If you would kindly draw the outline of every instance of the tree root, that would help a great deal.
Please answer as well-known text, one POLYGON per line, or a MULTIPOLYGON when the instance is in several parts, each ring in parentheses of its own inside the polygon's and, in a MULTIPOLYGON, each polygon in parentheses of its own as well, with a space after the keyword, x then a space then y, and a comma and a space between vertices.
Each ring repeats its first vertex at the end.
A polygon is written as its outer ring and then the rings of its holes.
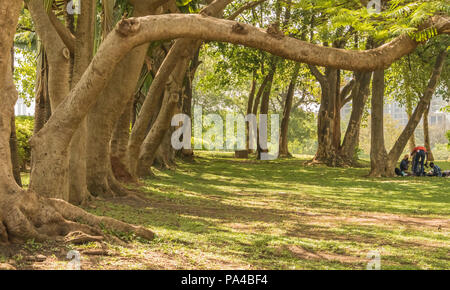
POLYGON ((12 243, 24 241, 28 239, 33 239, 40 241, 56 238, 62 238, 73 232, 80 232, 86 236, 97 237, 106 235, 104 231, 106 229, 122 233, 134 233, 139 237, 149 240, 152 240, 155 236, 153 232, 140 226, 131 225, 114 219, 109 217, 102 217, 96 216, 85 211, 62 200, 44 198, 31 191, 22 191, 12 194, 0 194, 0 243, 12 243))
POLYGON ((327 154, 321 155, 317 155, 310 161, 305 164, 308 166, 314 165, 318 165, 322 164, 331 167, 352 167, 352 165, 353 161, 344 159, 343 157, 333 152, 327 152, 327 154))

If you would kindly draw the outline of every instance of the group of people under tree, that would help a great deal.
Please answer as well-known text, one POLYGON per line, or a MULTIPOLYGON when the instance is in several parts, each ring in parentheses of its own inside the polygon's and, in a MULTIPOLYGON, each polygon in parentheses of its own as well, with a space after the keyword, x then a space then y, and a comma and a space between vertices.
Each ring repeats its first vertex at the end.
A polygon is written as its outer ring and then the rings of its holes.
POLYGON ((429 172, 425 173, 425 168, 428 167, 428 153, 427 149, 423 146, 418 146, 413 149, 410 155, 408 154, 404 156, 400 163, 400 168, 396 168, 395 171, 398 176, 415 176, 446 177, 450 176, 450 171, 445 171, 443 172, 439 166, 433 162, 430 162, 429 166, 430 168, 429 172), (408 172, 410 163, 409 158, 411 157, 412 163, 412 172, 408 172))

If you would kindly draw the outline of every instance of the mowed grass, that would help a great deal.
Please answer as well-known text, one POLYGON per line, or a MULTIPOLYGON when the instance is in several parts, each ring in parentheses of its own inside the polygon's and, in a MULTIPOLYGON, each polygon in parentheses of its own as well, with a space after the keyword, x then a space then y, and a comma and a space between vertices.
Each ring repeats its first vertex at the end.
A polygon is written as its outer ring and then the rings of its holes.
MULTIPOLYGON (((144 201, 127 198, 111 200, 97 200, 87 210, 96 214, 109 216, 152 229, 158 235, 154 241, 146 242, 131 237, 131 243, 126 246, 109 245, 117 255, 99 258, 84 267, 96 269, 114 268, 135 269, 366 269, 369 251, 378 251, 381 255, 381 269, 450 269, 450 178, 367 178, 369 168, 328 168, 321 166, 304 166, 304 160, 294 158, 271 161, 240 160, 227 153, 196 153, 195 161, 191 163, 179 162, 176 171, 155 171, 156 178, 143 181, 144 201)), ((443 170, 450 169, 450 163, 437 162, 443 170)))

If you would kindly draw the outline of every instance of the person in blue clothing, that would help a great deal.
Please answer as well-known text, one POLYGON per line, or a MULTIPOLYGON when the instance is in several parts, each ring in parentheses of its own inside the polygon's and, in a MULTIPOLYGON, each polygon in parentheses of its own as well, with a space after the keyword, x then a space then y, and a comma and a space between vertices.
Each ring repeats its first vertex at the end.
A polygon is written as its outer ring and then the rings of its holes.
POLYGON ((409 175, 408 171, 409 165, 409 155, 405 155, 401 162, 400 163, 400 168, 396 168, 395 171, 395 173, 399 176, 407 176, 409 175))
POLYGON ((413 168, 412 166, 413 173, 417 176, 424 176, 425 174, 424 166, 427 162, 427 151, 425 147, 423 146, 419 146, 414 148, 411 154, 412 157, 413 155, 413 168))
POLYGON ((432 162, 430 164, 430 168, 431 166, 432 172, 427 176, 433 176, 442 177, 442 172, 439 166, 438 166, 432 162))

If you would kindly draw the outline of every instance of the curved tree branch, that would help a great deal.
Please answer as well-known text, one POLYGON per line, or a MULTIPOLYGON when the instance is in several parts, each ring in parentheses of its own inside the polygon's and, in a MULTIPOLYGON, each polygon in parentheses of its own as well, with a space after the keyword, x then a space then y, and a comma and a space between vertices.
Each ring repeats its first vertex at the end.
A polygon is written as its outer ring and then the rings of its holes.
MULTIPOLYGON (((275 38, 265 31, 249 25, 202 15, 169 14, 164 15, 125 19, 118 23, 115 29, 102 44, 93 60, 81 79, 54 113, 46 125, 34 138, 35 142, 43 135, 50 134, 57 142, 68 144, 75 130, 104 87, 107 81, 111 76, 117 63, 134 47, 147 42, 180 38, 187 38, 227 42, 260 49, 285 58, 314 65, 325 66, 357 71, 371 71, 389 66, 393 62, 404 55, 409 53, 417 47, 418 43, 406 35, 401 36, 384 45, 374 49, 363 51, 353 51, 316 45, 288 37, 275 38)), ((435 27, 438 33, 446 32, 450 26, 448 18, 438 16, 431 19, 429 23, 435 27)))

